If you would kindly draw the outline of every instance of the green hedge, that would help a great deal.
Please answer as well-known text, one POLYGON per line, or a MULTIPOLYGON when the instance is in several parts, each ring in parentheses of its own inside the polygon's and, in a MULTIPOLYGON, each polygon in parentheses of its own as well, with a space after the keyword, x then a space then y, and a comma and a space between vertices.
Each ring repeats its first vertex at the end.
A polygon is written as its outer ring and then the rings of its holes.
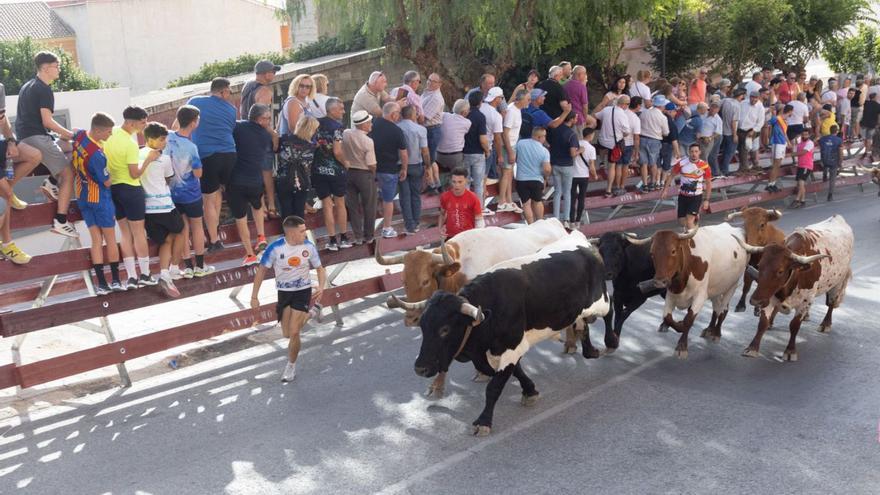
POLYGON ((258 54, 247 54, 231 59, 204 64, 196 73, 173 80, 168 84, 168 88, 211 81, 216 77, 228 77, 234 75, 251 72, 254 66, 259 60, 268 59, 279 65, 292 62, 299 62, 330 55, 360 50, 366 48, 366 40, 362 32, 353 35, 333 37, 322 36, 319 40, 302 46, 297 51, 273 52, 258 54))
POLYGON ((33 78, 36 72, 33 61, 35 54, 43 49, 53 52, 59 57, 61 70, 60 77, 52 84, 54 91, 69 91, 98 89, 115 86, 100 79, 85 72, 74 62, 71 56, 59 48, 44 46, 28 37, 17 41, 0 41, 0 82, 4 83, 6 94, 11 95, 16 95, 24 83, 33 78))

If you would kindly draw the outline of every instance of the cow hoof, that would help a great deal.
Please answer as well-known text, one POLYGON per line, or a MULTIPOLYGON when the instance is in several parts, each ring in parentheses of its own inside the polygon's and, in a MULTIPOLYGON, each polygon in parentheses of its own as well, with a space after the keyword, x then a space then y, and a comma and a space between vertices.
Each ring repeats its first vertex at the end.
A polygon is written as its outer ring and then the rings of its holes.
POLYGON ((669 332, 669 326, 666 324, 664 323, 660 325, 658 329, 658 332, 662 333, 666 333, 669 332))
POLYGON ((705 339, 709 339, 711 338, 713 334, 712 329, 711 327, 706 327, 708 328, 703 329, 700 335, 700 337, 705 339))
POLYGON ((438 400, 443 398, 445 394, 445 387, 436 387, 432 385, 428 387, 426 394, 426 398, 433 400, 438 400))
POLYGON ((737 304, 737 305, 735 308, 735 312, 743 312, 747 309, 746 308, 745 304, 737 304))
POLYGON ((489 376, 479 372, 478 372, 473 376, 472 381, 475 382, 480 383, 484 382, 488 382, 490 380, 489 376))
POLYGON ((783 354, 783 360, 786 361, 794 362, 798 361, 798 355, 797 351, 790 351, 786 350, 783 354))
POLYGON ((575 344, 570 345, 565 343, 563 351, 564 354, 575 354, 577 350, 577 345, 575 344))
POLYGON ((606 355, 614 353, 617 349, 617 347, 608 347, 606 346, 604 353, 606 355))
POLYGON ((534 395, 528 396, 523 393, 521 400, 521 405, 526 407, 530 407, 535 405, 538 401, 539 397, 539 393, 536 392, 534 395))
POLYGON ((829 323, 828 325, 822 324, 818 329, 819 332, 824 333, 830 333, 832 329, 832 327, 829 323))
POLYGON ((491 431, 491 427, 483 425, 473 425, 473 429, 472 432, 473 436, 481 437, 485 437, 490 435, 491 431))
POLYGON ((761 311, 757 306, 755 306, 753 312, 754 316, 756 317, 760 317, 761 311))
POLYGON ((756 358, 759 357, 759 351, 756 349, 747 348, 740 354, 744 357, 756 358))
POLYGON ((687 359, 688 355, 688 350, 684 349, 685 350, 681 350, 677 349, 675 352, 675 356, 679 359, 683 360, 687 359))
POLYGON ((601 352, 597 349, 593 348, 584 348, 582 352, 583 357, 587 359, 596 359, 600 357, 601 356, 601 352))
POLYGON ((604 342, 606 349, 611 349, 613 352, 613 350, 618 348, 619 346, 619 338, 615 336, 614 338, 606 338, 604 342))

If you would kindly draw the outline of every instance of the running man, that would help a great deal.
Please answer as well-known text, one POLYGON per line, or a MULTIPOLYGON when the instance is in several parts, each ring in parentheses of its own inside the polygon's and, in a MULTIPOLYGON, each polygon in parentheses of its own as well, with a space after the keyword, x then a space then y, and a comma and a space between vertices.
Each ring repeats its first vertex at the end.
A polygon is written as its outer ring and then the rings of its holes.
POLYGON ((688 156, 678 161, 667 176, 661 192, 661 200, 665 198, 668 188, 676 175, 680 175, 681 185, 680 183, 677 212, 678 222, 688 231, 694 228, 701 210, 708 211, 711 192, 711 169, 707 162, 700 159, 700 148, 698 143, 692 143, 688 149, 688 156))

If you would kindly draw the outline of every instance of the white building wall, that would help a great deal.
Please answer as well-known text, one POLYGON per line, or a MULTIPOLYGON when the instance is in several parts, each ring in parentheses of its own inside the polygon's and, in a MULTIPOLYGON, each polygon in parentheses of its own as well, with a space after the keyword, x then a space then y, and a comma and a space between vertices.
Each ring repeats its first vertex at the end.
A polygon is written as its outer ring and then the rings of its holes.
POLYGON ((257 1, 245 0, 86 0, 85 4, 56 8, 65 20, 70 17, 78 39, 78 49, 85 53, 83 68, 105 80, 129 87, 134 95, 161 88, 173 79, 195 72, 203 63, 232 58, 242 54, 279 51, 281 47, 280 23, 275 17, 273 8, 257 1), (77 9, 85 9, 84 15, 77 9))
POLYGON ((295 49, 305 44, 317 41, 319 37, 319 31, 317 11, 314 0, 304 0, 305 8, 305 12, 301 19, 292 26, 293 40, 293 48, 295 49))
MULTIPOLYGON (((55 108, 55 115, 63 118, 67 122, 61 122, 71 129, 89 129, 92 116, 98 111, 106 113, 112 117, 119 126, 122 122, 122 111, 132 103, 128 88, 111 88, 109 89, 59 92, 54 92, 55 108)), ((12 122, 16 117, 18 95, 14 96, 7 96, 7 112, 12 122)))

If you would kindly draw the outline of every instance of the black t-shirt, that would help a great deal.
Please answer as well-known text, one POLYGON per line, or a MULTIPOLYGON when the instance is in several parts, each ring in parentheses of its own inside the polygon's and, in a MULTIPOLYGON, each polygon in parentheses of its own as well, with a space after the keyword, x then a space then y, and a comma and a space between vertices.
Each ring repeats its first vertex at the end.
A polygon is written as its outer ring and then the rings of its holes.
POLYGON ((15 127, 17 138, 22 139, 29 137, 48 134, 42 122, 41 109, 45 108, 54 113, 54 95, 51 88, 38 78, 34 78, 23 85, 19 91, 15 127))
POLYGON ((579 143, 576 134, 572 128, 566 125, 561 125, 556 128, 550 130, 550 161, 553 166, 573 166, 573 158, 570 153, 571 148, 579 148, 579 143))
POLYGON ((668 123, 669 130, 669 134, 663 137, 661 141, 663 143, 672 143, 678 140, 679 134, 678 128, 675 123, 672 117, 666 115, 668 123))
POLYGON ((874 100, 867 100, 864 105, 862 118, 860 123, 862 127, 869 128, 876 128, 878 123, 878 117, 880 117, 880 103, 874 100))
POLYGON ((243 120, 237 122, 233 130, 233 136, 236 147, 236 162, 233 168, 230 180, 231 184, 253 187, 258 188, 263 186, 262 170, 271 170, 271 164, 268 160, 272 149, 272 139, 270 133, 257 123, 243 120))
POLYGON ((377 163, 377 173, 399 173, 401 169, 399 151, 407 149, 407 143, 403 131, 394 123, 380 117, 375 119, 369 137, 374 141, 374 147, 377 163))
POLYGON ((566 94, 561 84, 555 80, 547 79, 537 84, 536 87, 547 92, 543 105, 540 107, 554 120, 562 114, 561 101, 568 99, 566 94))
POLYGON ((851 100, 851 107, 853 108, 857 108, 861 107, 860 101, 861 91, 860 89, 854 89, 855 93, 853 98, 851 100))
POLYGON ((480 135, 488 135, 485 115, 480 111, 479 107, 471 107, 467 118, 471 121, 471 126, 464 137, 464 141, 463 154, 483 154, 484 151, 480 141, 480 135))

